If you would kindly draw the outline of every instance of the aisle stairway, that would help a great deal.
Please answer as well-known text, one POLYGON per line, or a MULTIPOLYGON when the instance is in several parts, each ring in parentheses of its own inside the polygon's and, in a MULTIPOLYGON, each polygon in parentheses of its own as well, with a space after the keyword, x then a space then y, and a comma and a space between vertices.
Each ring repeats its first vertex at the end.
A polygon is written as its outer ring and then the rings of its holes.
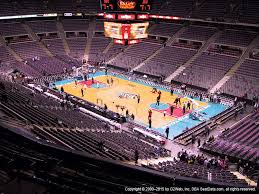
POLYGON ((92 38, 93 38, 96 25, 96 24, 95 20, 92 20, 89 25, 87 40, 87 41, 84 53, 84 58, 87 62, 88 61, 90 48, 91 48, 92 38))
POLYGON ((0 35, 0 42, 1 44, 0 45, 3 45, 9 53, 13 55, 13 56, 17 61, 22 62, 22 58, 9 46, 7 45, 4 38, 0 35))
POLYGON ((57 21, 56 24, 59 34, 63 44, 64 48, 66 54, 69 55, 70 51, 69 45, 68 45, 65 34, 63 24, 59 21, 57 21))
POLYGON ((249 44, 249 46, 244 49, 243 53, 237 62, 225 75, 210 91, 210 93, 213 93, 220 89, 235 73, 242 64, 249 56, 250 51, 258 44, 259 40, 259 33, 256 38, 249 44))
POLYGON ((212 35, 201 47, 195 55, 189 59, 186 63, 181 66, 174 72, 165 79, 166 82, 171 82, 171 80, 175 78, 177 76, 185 70, 183 69, 185 69, 190 66, 195 59, 199 57, 202 53, 203 52, 208 49, 209 45, 217 39, 222 33, 222 31, 218 31, 212 35))
POLYGON ((37 42, 40 48, 50 57, 54 57, 54 56, 47 48, 40 40, 36 33, 34 32, 33 31, 29 25, 25 23, 22 24, 22 25, 27 32, 33 40, 37 42))

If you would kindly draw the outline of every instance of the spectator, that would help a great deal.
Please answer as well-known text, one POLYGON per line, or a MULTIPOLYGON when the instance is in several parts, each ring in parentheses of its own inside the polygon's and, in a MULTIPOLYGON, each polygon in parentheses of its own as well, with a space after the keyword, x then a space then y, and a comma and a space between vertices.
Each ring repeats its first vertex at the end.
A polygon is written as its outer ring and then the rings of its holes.
POLYGON ((166 135, 166 139, 168 139, 169 131, 169 126, 167 126, 165 131, 166 135))
POLYGON ((135 150, 135 164, 138 164, 139 154, 138 150, 136 148, 135 150))
POLYGON ((198 147, 200 147, 201 140, 198 138, 197 140, 198 144, 198 147))
POLYGON ((207 124, 205 127, 205 133, 208 137, 209 136, 210 130, 210 128, 207 124))
POLYGON ((98 144, 98 147, 100 151, 103 151, 104 149, 104 141, 100 141, 98 144))
POLYGON ((131 117, 133 121, 135 118, 134 114, 132 112, 131 117))
POLYGON ((192 141, 191 139, 193 145, 194 143, 195 145, 195 135, 193 133, 191 137, 192 141))
POLYGON ((192 177, 194 178, 198 178, 198 174, 197 171, 194 171, 192 177))
POLYGON ((211 142, 215 140, 213 139, 215 139, 213 135, 211 137, 210 135, 208 142, 211 142))

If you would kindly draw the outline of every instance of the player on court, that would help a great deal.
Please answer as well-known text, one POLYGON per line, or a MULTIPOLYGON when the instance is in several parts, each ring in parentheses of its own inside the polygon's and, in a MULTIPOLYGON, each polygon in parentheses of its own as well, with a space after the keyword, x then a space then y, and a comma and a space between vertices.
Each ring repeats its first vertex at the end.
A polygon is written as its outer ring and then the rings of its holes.
POLYGON ((82 87, 81 89, 81 94, 83 98, 84 96, 84 91, 82 87))
POLYGON ((75 89, 77 86, 77 79, 75 79, 75 89))
POLYGON ((159 99, 161 99, 161 91, 160 90, 158 91, 159 99))
POLYGON ((110 79, 111 83, 112 86, 114 81, 111 77, 111 81, 110 79))
POLYGON ((140 95, 137 95, 137 101, 139 105, 140 102, 140 95))
POLYGON ((87 84, 83 84, 83 89, 86 90, 87 86, 87 84))
POLYGON ((152 118, 152 111, 153 110, 149 109, 148 114, 148 120, 152 118))

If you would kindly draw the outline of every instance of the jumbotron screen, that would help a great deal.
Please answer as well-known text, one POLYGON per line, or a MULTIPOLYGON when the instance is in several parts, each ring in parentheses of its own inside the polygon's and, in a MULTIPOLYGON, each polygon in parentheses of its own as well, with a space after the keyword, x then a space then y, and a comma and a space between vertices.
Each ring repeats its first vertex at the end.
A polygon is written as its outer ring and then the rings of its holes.
POLYGON ((151 4, 152 0, 101 0, 101 9, 105 11, 150 11, 151 9, 151 4))
POLYGON ((148 36, 147 31, 149 24, 149 22, 137 23, 126 24, 113 22, 104 22, 104 24, 105 36, 107 37, 124 40, 126 39, 127 40, 140 39, 149 37, 148 36))

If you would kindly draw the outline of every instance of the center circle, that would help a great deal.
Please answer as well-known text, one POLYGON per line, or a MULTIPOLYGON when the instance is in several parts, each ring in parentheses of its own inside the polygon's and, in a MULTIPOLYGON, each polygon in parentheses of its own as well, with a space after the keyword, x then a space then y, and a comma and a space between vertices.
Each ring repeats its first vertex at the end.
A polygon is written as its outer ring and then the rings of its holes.
POLYGON ((165 103, 159 103, 159 107, 156 103, 152 103, 151 105, 150 103, 150 108, 158 110, 164 110, 169 108, 169 105, 165 103))

